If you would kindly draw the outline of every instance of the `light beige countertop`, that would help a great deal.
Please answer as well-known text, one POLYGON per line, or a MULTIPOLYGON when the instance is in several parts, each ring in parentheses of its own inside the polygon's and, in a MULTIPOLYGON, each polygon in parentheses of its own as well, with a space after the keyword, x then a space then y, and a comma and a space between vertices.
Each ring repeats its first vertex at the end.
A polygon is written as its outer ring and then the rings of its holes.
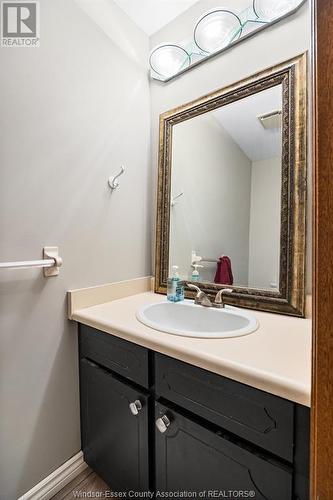
POLYGON ((256 332, 243 337, 224 339, 199 339, 172 335, 154 330, 140 323, 136 318, 135 313, 141 306, 166 300, 165 296, 149 292, 145 292, 93 306, 70 310, 70 318, 74 320, 161 353, 270 393, 310 407, 311 379, 311 319, 303 319, 255 311, 250 311, 258 320, 260 326, 256 332))

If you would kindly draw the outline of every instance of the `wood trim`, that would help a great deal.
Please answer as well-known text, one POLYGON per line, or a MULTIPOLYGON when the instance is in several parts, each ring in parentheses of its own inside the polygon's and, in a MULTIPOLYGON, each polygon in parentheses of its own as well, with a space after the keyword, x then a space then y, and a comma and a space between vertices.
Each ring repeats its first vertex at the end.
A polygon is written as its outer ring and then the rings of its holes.
POLYGON ((333 0, 313 0, 313 52, 314 66, 313 70, 314 80, 314 152, 313 249, 314 253, 313 262, 313 373, 312 390, 311 441, 311 500, 329 500, 333 499, 333 336, 333 126, 332 122, 333 110, 333 86, 332 82, 333 68, 333 0))

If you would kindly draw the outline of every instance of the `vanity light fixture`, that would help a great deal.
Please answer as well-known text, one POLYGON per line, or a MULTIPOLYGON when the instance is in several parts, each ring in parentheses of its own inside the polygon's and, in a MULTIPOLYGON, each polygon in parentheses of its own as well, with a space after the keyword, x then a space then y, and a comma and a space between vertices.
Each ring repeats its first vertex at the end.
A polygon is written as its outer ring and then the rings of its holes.
POLYGON ((149 63, 151 70, 151 78, 164 82, 168 81, 180 74, 227 50, 231 47, 275 23, 295 13, 308 0, 249 0, 249 6, 241 12, 237 13, 223 7, 213 9, 201 15, 194 28, 193 37, 180 44, 176 43, 165 43, 154 48, 149 56, 149 63))
POLYGON ((190 65, 191 61, 191 58, 188 52, 182 47, 179 45, 166 43, 168 44, 162 44, 153 49, 150 55, 149 62, 151 68, 154 72, 162 77, 168 78, 173 76, 190 65))
POLYGON ((282 17, 294 10, 302 4, 304 0, 253 0, 253 9, 256 16, 261 19, 269 22, 282 17))
POLYGON ((207 12, 198 19, 194 31, 194 40, 199 49, 207 53, 213 53, 224 48, 231 43, 231 42, 240 38, 242 31, 242 24, 240 18, 234 13, 225 9, 214 9, 207 12))

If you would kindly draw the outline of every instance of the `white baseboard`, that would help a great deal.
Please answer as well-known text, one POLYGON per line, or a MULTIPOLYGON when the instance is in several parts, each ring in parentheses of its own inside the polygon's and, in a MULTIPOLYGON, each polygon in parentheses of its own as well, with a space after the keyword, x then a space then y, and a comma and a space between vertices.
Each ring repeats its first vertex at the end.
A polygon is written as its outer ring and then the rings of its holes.
POLYGON ((83 453, 81 451, 44 479, 17 500, 49 500, 77 476, 87 468, 87 464, 83 461, 83 453))

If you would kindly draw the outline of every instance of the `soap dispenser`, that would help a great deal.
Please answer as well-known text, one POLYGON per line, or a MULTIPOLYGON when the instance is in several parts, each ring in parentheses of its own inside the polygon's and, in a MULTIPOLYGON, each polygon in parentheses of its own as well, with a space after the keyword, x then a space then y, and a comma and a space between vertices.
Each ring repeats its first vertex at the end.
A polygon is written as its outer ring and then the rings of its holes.
POLYGON ((196 282, 200 281, 200 274, 198 270, 198 268, 202 268, 205 266, 198 264, 192 264, 192 266, 194 269, 191 276, 191 281, 196 281, 196 282))
POLYGON ((178 302, 184 300, 184 286, 181 280, 180 279, 178 272, 178 266, 172 266, 172 276, 168 278, 167 285, 167 299, 172 302, 178 302))

